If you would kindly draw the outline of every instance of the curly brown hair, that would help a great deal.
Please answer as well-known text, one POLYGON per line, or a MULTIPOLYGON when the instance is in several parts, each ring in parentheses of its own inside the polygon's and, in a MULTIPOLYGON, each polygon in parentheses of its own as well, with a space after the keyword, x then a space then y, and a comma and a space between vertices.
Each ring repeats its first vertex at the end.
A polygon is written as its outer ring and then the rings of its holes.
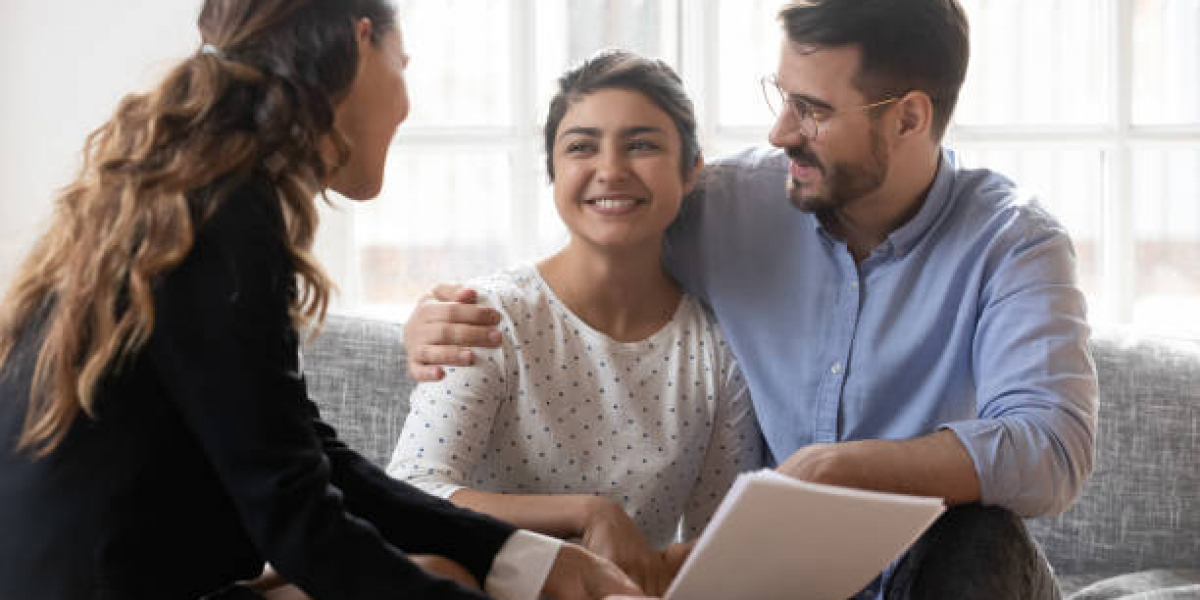
POLYGON ((371 20, 374 42, 395 27, 395 9, 384 0, 206 0, 197 22, 205 46, 172 69, 151 92, 124 97, 112 118, 87 138, 80 173, 57 197, 49 229, 34 245, 0 308, 0 372, 7 369, 18 339, 36 322, 42 326, 29 403, 18 448, 43 456, 57 447, 80 412, 93 417, 98 384, 143 347, 154 328, 153 284, 185 259, 199 229, 231 192, 255 173, 269 173, 285 219, 285 245, 298 280, 290 311, 297 327, 323 319, 332 283, 310 252, 318 220, 315 203, 330 175, 347 162, 351 149, 334 124, 335 107, 350 88, 359 59, 354 26, 362 17, 371 20), (322 144, 333 146, 332 159, 322 144))

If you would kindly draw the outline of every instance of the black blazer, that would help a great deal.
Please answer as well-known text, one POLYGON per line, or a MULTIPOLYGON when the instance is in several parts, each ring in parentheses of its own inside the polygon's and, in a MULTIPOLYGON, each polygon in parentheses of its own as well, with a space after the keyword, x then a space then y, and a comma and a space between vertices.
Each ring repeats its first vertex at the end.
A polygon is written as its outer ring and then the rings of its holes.
POLYGON ((101 387, 94 418, 78 417, 60 447, 43 460, 12 451, 23 421, 40 326, 29 326, 0 382, 0 600, 59 600, 93 598, 193 599, 258 574, 265 559, 289 580, 320 600, 400 598, 480 598, 484 596, 423 574, 404 553, 438 553, 463 563, 482 583, 494 557, 514 529, 487 517, 460 509, 395 480, 341 443, 308 399, 302 375, 298 372, 297 339, 287 314, 295 277, 282 242, 282 215, 269 185, 249 183, 225 200, 200 232, 186 260, 155 286, 155 325, 148 344, 101 387))

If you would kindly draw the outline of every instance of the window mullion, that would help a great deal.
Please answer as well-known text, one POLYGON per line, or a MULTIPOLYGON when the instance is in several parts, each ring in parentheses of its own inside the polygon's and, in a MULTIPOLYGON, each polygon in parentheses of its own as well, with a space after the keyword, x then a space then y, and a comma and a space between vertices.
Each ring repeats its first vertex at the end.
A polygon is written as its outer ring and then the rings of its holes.
POLYGON ((537 101, 537 69, 530 67, 536 64, 536 0, 513 0, 510 22, 514 41, 512 54, 514 81, 511 89, 513 94, 512 111, 513 132, 510 144, 513 176, 510 209, 511 251, 517 256, 508 256, 504 262, 511 262, 515 259, 525 260, 533 256, 539 239, 538 222, 538 198, 536 161, 528 160, 539 153, 537 141, 537 123, 529 117, 529 110, 537 101))
POLYGON ((662 0, 660 12, 660 36, 661 42, 659 50, 660 57, 667 62, 678 67, 681 63, 683 55, 683 0, 662 0))
POLYGON ((719 33, 717 29, 716 16, 719 9, 718 0, 692 0, 681 3, 680 18, 684 21, 681 38, 680 73, 696 103, 699 134, 707 153, 711 153, 717 142, 719 106, 719 90, 717 86, 719 33))
POLYGON ((1113 320, 1123 323, 1131 323, 1135 293, 1135 245, 1134 216, 1132 208, 1132 160, 1129 139, 1132 128, 1133 12, 1132 3, 1125 0, 1110 0, 1108 4, 1110 12, 1110 31, 1116 38, 1113 48, 1111 79, 1114 99, 1112 121, 1115 125, 1115 138, 1111 146, 1112 157, 1107 170, 1108 190, 1105 205, 1105 225, 1102 293, 1111 303, 1100 320, 1113 320))

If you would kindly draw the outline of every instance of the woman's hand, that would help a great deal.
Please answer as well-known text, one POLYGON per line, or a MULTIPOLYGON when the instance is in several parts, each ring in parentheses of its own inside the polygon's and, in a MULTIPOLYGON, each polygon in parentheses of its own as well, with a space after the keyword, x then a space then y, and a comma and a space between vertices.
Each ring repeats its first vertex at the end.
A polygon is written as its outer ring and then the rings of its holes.
POLYGON ((466 588, 476 590, 482 590, 481 585, 469 571, 456 561, 437 555, 430 555, 419 554, 408 556, 412 561, 428 573, 451 580, 466 588))
POLYGON ((608 560, 572 543, 564 542, 561 546, 542 589, 542 595, 555 600, 600 600, 613 594, 638 595, 642 593, 636 584, 619 568, 608 560))
POLYGON ((469 347, 497 347, 503 339, 496 325, 500 322, 501 314, 491 308, 475 306, 476 292, 458 285, 444 284, 438 286, 429 294, 422 297, 404 326, 404 343, 407 353, 407 365, 410 377, 416 381, 438 381, 445 375, 440 365, 465 366, 472 364, 474 356, 469 347))
POLYGON ((652 547, 636 525, 619 505, 605 498, 596 497, 590 502, 581 536, 582 545, 587 549, 611 560, 624 571, 647 593, 661 595, 670 583, 672 575, 666 563, 664 555, 652 547))
MULTIPOLYGON (((667 581, 668 586, 678 574, 683 564, 691 553, 697 542, 698 538, 688 542, 671 544, 662 551, 664 571, 667 581)), ((665 594, 666 588, 656 593, 665 594)))

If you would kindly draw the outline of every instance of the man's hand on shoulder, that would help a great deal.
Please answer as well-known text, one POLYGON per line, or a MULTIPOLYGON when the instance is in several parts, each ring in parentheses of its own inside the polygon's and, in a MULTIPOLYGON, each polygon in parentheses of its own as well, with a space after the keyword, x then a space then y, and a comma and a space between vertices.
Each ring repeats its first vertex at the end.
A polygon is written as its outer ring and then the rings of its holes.
POLYGON ((456 284, 443 284, 435 287, 430 294, 423 296, 405 324, 404 337, 409 374, 415 381, 436 381, 445 376, 441 366, 467 366, 472 364, 474 359, 473 347, 498 347, 503 339, 497 325, 501 319, 500 313, 490 308, 475 305, 478 296, 475 291, 456 284))

